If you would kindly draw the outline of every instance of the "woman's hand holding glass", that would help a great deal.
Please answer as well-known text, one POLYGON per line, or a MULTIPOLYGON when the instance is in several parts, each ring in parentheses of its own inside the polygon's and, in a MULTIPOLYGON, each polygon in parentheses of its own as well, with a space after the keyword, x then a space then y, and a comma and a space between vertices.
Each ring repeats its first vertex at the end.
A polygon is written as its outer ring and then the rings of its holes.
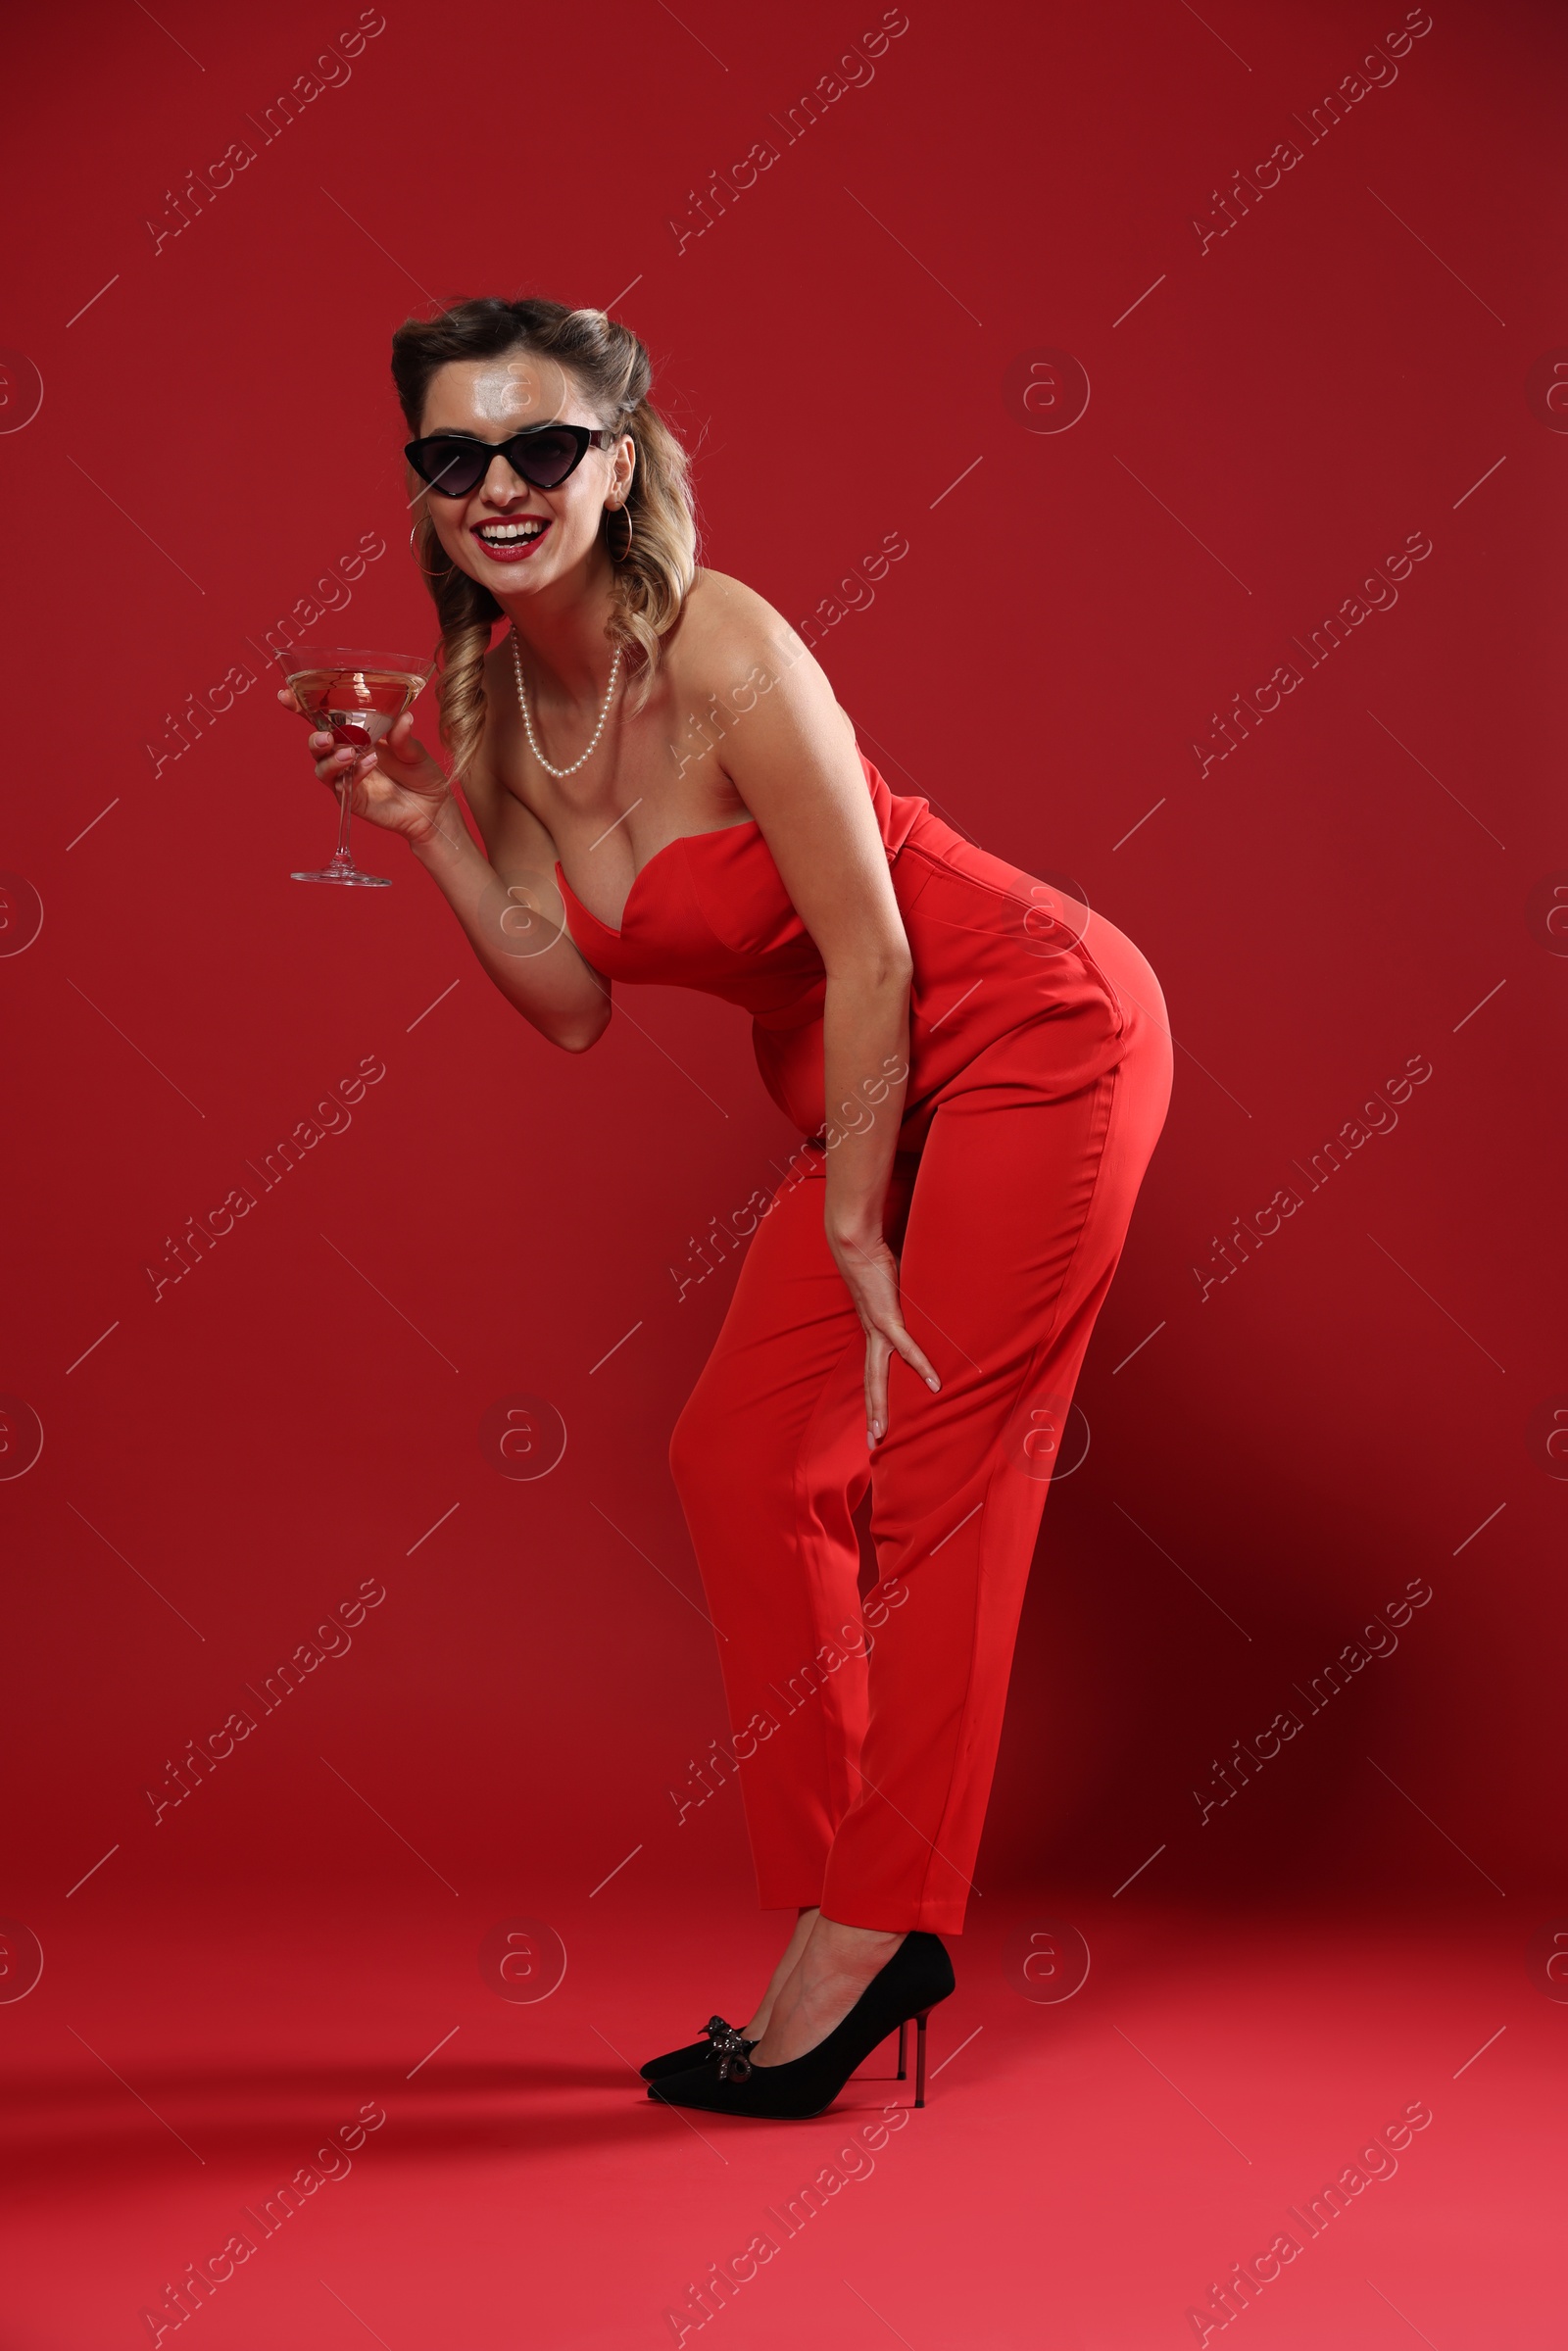
MULTIPOLYGON (((317 775, 335 795, 341 790, 349 797, 352 815, 362 817, 417 845, 437 831, 455 801, 445 772, 414 733, 414 711, 406 710, 379 744, 368 751, 336 746, 329 731, 312 731, 307 740, 317 775)), ((294 695, 282 688, 277 697, 285 709, 296 710, 294 695)))

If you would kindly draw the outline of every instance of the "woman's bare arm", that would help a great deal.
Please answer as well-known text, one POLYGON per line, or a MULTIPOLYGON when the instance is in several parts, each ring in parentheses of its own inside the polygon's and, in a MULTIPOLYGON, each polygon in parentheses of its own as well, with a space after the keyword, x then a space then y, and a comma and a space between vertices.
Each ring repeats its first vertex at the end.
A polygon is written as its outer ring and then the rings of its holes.
MULTIPOLYGON (((481 854, 468 832, 445 771, 413 734, 413 712, 407 710, 373 752, 354 756, 336 749, 323 731, 309 737, 318 776, 337 791, 348 775, 353 812, 404 837, 451 904, 481 963, 506 999, 551 1042, 575 1053, 595 1044, 611 1017, 610 983, 583 958, 565 928, 564 907, 554 876, 555 846, 545 826, 490 774, 481 749, 463 787, 489 856, 481 854)), ((292 708, 292 697, 280 689, 279 702, 292 708)))
POLYGON ((542 822, 488 773, 481 751, 464 779, 464 793, 485 844, 486 857, 474 846, 453 796, 440 806, 427 833, 411 837, 412 851, 449 901, 480 962, 507 1001, 551 1042, 570 1052, 582 1052, 597 1042, 611 1018, 611 984, 583 958, 565 927, 565 910, 555 877, 556 847, 542 822))
POLYGON ((896 1351, 935 1387, 936 1374, 902 1323, 893 1258, 881 1226, 907 1079, 910 954, 851 727, 819 664, 771 607, 737 582, 725 580, 722 594, 706 604, 703 631, 685 651, 694 668, 734 713, 718 745, 722 765, 761 829, 791 901, 821 955, 827 979, 824 1005, 824 1070, 828 1151, 824 1209, 826 1238, 867 1330, 866 1414, 872 1443, 886 1431, 887 1366, 896 1351), (725 689, 752 682, 738 699, 725 689))

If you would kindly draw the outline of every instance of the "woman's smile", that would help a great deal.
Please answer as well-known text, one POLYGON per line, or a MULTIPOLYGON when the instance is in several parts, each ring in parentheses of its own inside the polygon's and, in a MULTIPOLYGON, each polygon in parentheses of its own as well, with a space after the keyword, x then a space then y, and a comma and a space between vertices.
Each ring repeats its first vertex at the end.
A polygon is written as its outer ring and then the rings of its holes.
POLYGON ((515 563, 530 559, 543 543, 552 525, 550 517, 525 514, 519 516, 491 518, 470 527, 470 533, 488 560, 502 563, 515 563))

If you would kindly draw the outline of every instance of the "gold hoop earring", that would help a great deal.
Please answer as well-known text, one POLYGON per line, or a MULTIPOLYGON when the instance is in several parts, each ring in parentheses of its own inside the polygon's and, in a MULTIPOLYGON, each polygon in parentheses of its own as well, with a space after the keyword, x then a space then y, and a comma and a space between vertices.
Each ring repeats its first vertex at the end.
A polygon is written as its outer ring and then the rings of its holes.
POLYGON ((634 541, 634 530, 627 505, 623 502, 618 507, 607 509, 606 541, 612 563, 623 563, 629 559, 634 541), (610 528, 609 515, 618 512, 625 521, 626 533, 624 546, 617 552, 610 542, 610 528))
POLYGON ((417 522, 411 527, 410 540, 411 549, 416 567, 427 580, 437 581, 447 577, 447 572, 432 572, 419 562, 418 551, 415 543, 417 529, 417 522))

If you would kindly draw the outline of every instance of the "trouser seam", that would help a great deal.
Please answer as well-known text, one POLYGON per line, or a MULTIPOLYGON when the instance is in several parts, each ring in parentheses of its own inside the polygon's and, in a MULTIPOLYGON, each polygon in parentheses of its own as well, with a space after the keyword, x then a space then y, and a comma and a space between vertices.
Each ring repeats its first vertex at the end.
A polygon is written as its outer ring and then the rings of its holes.
MULTIPOLYGON (((815 1398, 804 1424, 791 1472, 792 1512, 791 1536, 798 1571, 807 1587, 807 1604, 818 1647, 824 1638, 820 1578, 810 1570, 806 1556, 803 1474, 810 1453, 810 1438, 818 1423, 827 1395, 847 1356, 863 1335, 857 1316, 855 1330, 824 1373, 815 1398)), ((822 1751, 826 1777, 830 1756, 828 1731, 835 1733, 842 1753, 843 1709, 836 1699, 831 1709, 824 1708, 822 1751)), ((821 1859, 824 1872, 832 1837, 821 1859)), ((830 1785, 824 1791, 830 1802, 835 1792, 830 1785)), ((838 1824, 835 1819, 833 1829, 835 1836, 838 1824)))
MULTIPOLYGON (((927 1900, 931 1875, 952 1807, 954 1790, 968 1726, 982 1615, 980 1585, 984 1575, 986 1523, 996 1478, 1004 1465, 999 1458, 992 1463, 982 1499, 975 1607, 965 1690, 959 1713, 949 1779, 937 1824, 938 1835, 931 1839, 918 1896, 922 1910, 927 1900)), ((1059 1324, 1061 1298, 1065 1298, 1099 1192, 1114 1107, 1119 1063, 1103 1074, 1097 1084, 1108 1087, 1108 1097, 1092 1184, 1077 1236, 1054 1302, 1050 1327, 1034 1347, 1016 1385, 1004 1428, 1009 1426, 1019 1401, 1045 1353, 1055 1340, 1059 1324)))

